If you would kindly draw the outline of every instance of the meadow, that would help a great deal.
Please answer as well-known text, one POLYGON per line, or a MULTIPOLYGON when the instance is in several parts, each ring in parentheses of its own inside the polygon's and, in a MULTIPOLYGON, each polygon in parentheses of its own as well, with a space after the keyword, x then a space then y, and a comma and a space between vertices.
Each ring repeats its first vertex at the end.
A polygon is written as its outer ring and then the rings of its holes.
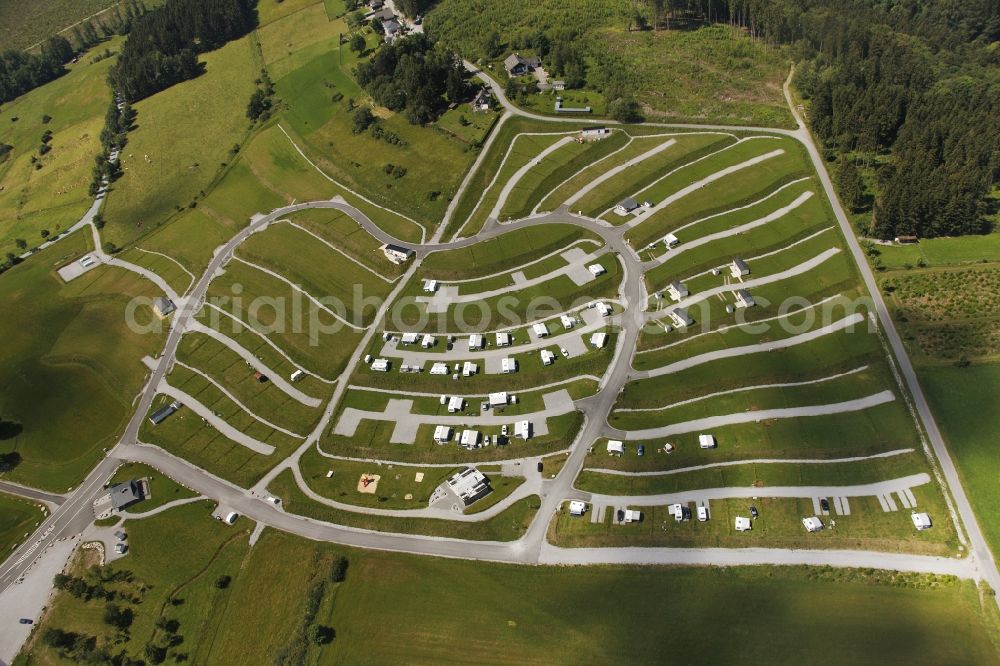
POLYGON ((5 558, 28 536, 36 529, 48 514, 48 510, 40 505, 16 496, 0 493, 0 557, 5 558))
POLYGON ((0 4, 0 41, 6 49, 29 49, 50 36, 60 33, 70 26, 117 4, 119 0, 51 0, 44 2, 26 4, 15 0, 2 0, 0 4))

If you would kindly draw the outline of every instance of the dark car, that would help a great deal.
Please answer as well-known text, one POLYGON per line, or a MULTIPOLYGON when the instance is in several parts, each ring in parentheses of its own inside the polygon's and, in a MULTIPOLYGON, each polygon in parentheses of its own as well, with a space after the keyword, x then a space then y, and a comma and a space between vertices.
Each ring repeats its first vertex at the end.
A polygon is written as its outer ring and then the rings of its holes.
POLYGON ((625 515, 625 514, 624 510, 620 509, 617 512, 617 518, 618 522, 620 522, 624 521, 625 515))
POLYGON ((752 518, 756 519, 757 518, 759 514, 757 508, 754 506, 750 506, 749 509, 752 518))
POLYGON ((21 618, 19 621, 20 624, 23 624, 28 625, 33 624, 33 619, 27 618, 21 618))
POLYGON ((543 463, 542 461, 538 461, 537 466, 537 470, 540 474, 543 470, 543 463))
POLYGON ((821 509, 825 512, 829 512, 829 503, 828 499, 824 498, 820 498, 820 503, 821 509))
POLYGON ((638 456, 644 456, 644 453, 645 449, 644 445, 640 444, 637 450, 638 456))

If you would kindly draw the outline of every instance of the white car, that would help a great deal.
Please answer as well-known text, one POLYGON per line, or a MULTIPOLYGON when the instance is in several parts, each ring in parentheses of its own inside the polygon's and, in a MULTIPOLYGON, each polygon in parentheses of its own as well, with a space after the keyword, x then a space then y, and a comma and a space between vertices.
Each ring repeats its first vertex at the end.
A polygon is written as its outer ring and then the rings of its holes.
POLYGON ((501 429, 501 435, 506 436, 507 436, 509 431, 508 429, 508 425, 504 424, 501 429))
POLYGON ((567 349, 563 347, 560 347, 560 352, 564 358, 569 358, 569 353, 567 349))

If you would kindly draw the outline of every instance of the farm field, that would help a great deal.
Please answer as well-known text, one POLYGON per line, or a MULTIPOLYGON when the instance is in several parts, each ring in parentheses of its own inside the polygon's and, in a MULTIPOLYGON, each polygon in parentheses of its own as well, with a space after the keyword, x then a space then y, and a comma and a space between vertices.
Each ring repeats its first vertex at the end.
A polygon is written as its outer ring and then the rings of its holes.
MULTIPOLYGON (((89 247, 89 236, 78 232, 4 274, 0 283, 0 304, 18 316, 5 318, 0 326, 5 344, 0 356, 0 412, 4 420, 17 424, 15 433, 0 442, 0 453, 18 452, 21 462, 3 476, 7 479, 61 493, 76 485, 102 456, 102 449, 111 446, 130 415, 130 406, 147 373, 141 362, 143 355, 155 354, 162 344, 163 332, 143 334, 131 331, 122 312, 132 297, 151 298, 160 295, 151 283, 119 268, 101 267, 66 285, 55 275, 55 269, 81 256, 89 247), (60 414, 74 414, 73 418, 51 418, 60 414)), ((147 324, 153 315, 147 305, 135 311, 136 324, 147 324)))
MULTIPOLYGON (((109 57, 93 63, 94 55, 106 49, 117 50, 122 40, 115 38, 96 47, 83 55, 78 63, 68 65, 65 75, 4 105, 0 115, 0 143, 12 146, 10 154, 0 161, 0 252, 21 254, 22 250, 15 246, 15 239, 24 240, 30 248, 42 242, 41 232, 45 230, 53 235, 74 225, 94 202, 87 192, 92 179, 93 160, 100 151, 100 135, 110 94, 106 81, 108 70, 115 60, 109 57), (45 155, 38 154, 42 133, 52 131, 51 148, 45 155)), ((5 14, 22 14, 21 9, 13 10, 16 3, 2 2, 0 6, 0 33, 21 19, 9 22, 1 18, 5 14)), ((7 40, 0 38, 0 44, 8 45, 7 40)))

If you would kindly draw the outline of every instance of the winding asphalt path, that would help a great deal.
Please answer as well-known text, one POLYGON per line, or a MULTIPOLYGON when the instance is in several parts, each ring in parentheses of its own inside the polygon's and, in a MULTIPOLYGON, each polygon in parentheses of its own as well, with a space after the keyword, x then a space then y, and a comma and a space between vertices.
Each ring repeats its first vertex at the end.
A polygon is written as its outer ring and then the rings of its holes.
MULTIPOLYGON (((620 232, 611 232, 596 220, 561 213, 535 217, 519 222, 519 226, 569 220, 599 234, 622 258, 626 276, 622 289, 626 310, 617 320, 622 327, 616 357, 599 393, 582 401, 587 419, 557 479, 544 482, 540 507, 525 536, 511 543, 475 542, 418 535, 389 534, 335 525, 285 513, 259 497, 260 491, 239 488, 158 448, 138 444, 138 430, 175 355, 181 336, 200 304, 212 279, 240 243, 267 224, 298 210, 327 207, 342 209, 382 242, 396 242, 363 214, 341 200, 292 205, 255 218, 220 249, 177 312, 162 355, 150 377, 119 443, 39 530, 0 567, 0 587, 7 587, 32 561, 32 553, 43 548, 46 541, 78 533, 92 520, 90 504, 121 459, 145 462, 187 486, 263 524, 309 538, 368 548, 470 559, 528 563, 576 564, 610 562, 705 564, 826 564, 836 566, 867 566, 912 571, 931 571, 969 577, 983 576, 995 589, 1000 589, 1000 575, 975 518, 911 364, 844 211, 839 204, 822 159, 788 97, 800 128, 796 130, 700 125, 657 124, 666 127, 735 131, 761 131, 795 138, 805 144, 873 300, 879 321, 885 330, 955 502, 956 508, 968 531, 974 557, 962 560, 895 554, 848 551, 809 551, 770 549, 562 549, 549 545, 544 537, 550 519, 564 499, 582 495, 571 486, 585 459, 587 446, 606 430, 604 419, 628 378, 637 340, 645 318, 640 305, 646 301, 639 260, 623 240, 620 232)), ((437 243, 415 247, 417 257, 399 285, 405 283, 426 253, 478 243, 507 230, 501 225, 493 225, 476 236, 447 244, 437 243)), ((511 104, 495 80, 481 72, 508 113, 548 121, 555 119, 522 111, 511 104)), ((326 426, 348 382, 340 381, 319 426, 326 426)), ((312 436, 288 462, 291 466, 312 442, 312 436)), ((605 120, 585 119, 574 122, 614 124, 605 120)), ((376 327, 370 327, 367 341, 376 327)))

